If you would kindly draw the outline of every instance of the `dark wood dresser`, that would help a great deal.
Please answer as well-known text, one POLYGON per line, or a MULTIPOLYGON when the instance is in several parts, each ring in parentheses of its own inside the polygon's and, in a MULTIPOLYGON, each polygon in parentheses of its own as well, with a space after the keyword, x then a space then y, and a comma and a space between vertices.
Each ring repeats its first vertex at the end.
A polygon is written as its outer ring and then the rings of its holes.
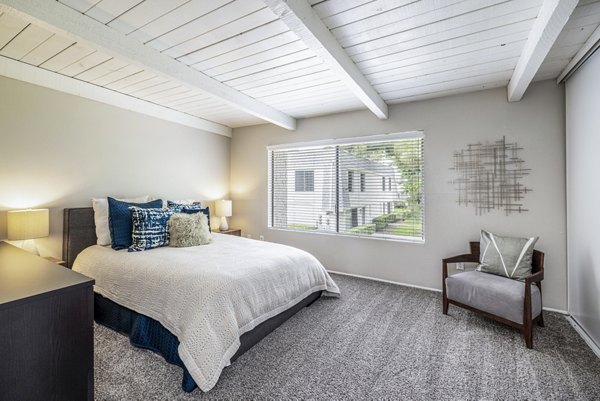
POLYGON ((35 401, 39 400, 74 401, 93 400, 93 280, 83 275, 22 250, 5 242, 0 242, 0 401, 35 401))

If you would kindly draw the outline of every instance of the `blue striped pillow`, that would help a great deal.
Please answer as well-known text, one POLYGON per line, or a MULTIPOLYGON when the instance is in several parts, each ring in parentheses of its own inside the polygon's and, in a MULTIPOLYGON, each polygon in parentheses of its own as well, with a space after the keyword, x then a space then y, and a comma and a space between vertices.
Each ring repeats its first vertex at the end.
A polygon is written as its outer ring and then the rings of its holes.
POLYGON ((142 208, 131 206, 129 210, 131 214, 132 222, 132 243, 128 248, 128 252, 137 252, 164 246, 169 244, 168 220, 174 214, 174 210, 161 208, 142 208))

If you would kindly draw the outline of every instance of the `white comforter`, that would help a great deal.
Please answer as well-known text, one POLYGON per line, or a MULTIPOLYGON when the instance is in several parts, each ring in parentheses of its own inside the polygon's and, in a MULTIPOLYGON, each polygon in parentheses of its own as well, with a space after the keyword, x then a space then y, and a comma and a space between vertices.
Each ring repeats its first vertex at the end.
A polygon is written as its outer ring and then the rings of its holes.
POLYGON ((324 290, 326 295, 339 295, 339 289, 318 260, 308 253, 292 247, 220 234, 213 234, 212 244, 187 248, 165 247, 142 252, 115 251, 98 245, 87 248, 76 259, 73 269, 95 279, 95 291, 121 305, 157 320, 179 339, 179 355, 200 389, 207 392, 215 385, 222 371, 239 348, 239 337, 264 321, 291 307, 314 291, 324 290))

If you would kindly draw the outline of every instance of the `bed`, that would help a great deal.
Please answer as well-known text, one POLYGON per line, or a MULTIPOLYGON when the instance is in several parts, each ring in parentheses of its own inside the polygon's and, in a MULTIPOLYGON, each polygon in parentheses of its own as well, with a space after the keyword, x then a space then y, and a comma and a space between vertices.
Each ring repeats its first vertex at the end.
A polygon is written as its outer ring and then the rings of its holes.
POLYGON ((142 252, 116 251, 96 244, 93 208, 73 208, 64 210, 64 228, 63 257, 68 267, 95 278, 95 317, 97 322, 128 335, 133 345, 151 349, 161 354, 169 362, 181 366, 184 371, 182 387, 185 391, 191 391, 197 386, 203 391, 208 391, 216 384, 223 368, 242 354, 303 307, 308 306, 322 295, 338 296, 339 290, 324 268, 312 255, 292 247, 215 233, 211 244, 197 247, 183 248, 164 247, 142 252))

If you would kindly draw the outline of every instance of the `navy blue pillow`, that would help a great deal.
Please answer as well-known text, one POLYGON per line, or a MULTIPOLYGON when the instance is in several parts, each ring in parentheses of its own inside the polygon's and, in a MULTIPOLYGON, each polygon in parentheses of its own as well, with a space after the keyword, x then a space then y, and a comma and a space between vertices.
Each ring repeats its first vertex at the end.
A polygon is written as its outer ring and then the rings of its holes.
POLYGON ((210 224, 210 214, 209 207, 202 208, 200 203, 186 204, 180 204, 173 202, 169 200, 167 203, 168 207, 174 209, 176 213, 180 213, 193 214, 201 212, 207 216, 208 222, 209 232, 212 232, 210 224))
POLYGON ((109 215, 109 227, 111 238, 111 245, 114 250, 127 249, 132 243, 132 218, 129 210, 129 206, 134 206, 142 208, 162 208, 162 200, 160 199, 145 203, 133 203, 120 201, 110 197, 108 197, 109 215))

